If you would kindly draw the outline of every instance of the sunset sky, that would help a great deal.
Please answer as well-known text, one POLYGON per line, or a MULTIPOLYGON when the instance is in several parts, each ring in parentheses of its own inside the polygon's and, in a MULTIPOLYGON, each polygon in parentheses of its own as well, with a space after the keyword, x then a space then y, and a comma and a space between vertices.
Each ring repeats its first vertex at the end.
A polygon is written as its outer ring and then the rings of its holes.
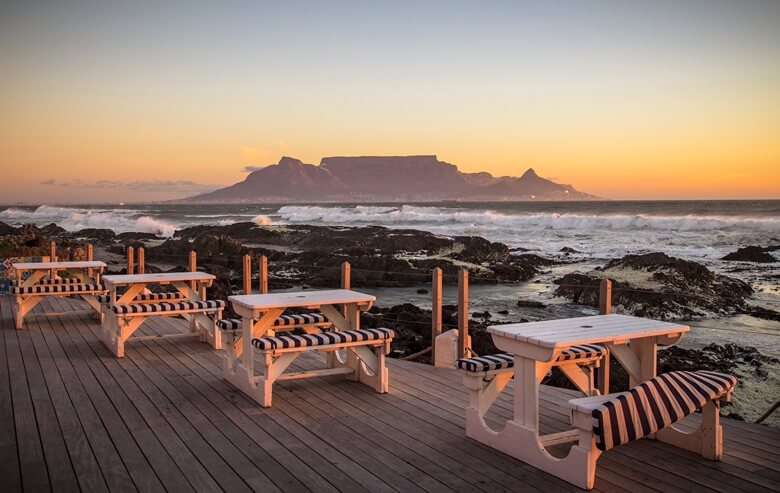
POLYGON ((617 199, 780 198, 780 1, 720 1, 693 2, 576 1, 572 2, 399 2, 50 2, 2 2, 0 15, 0 203, 138 201, 183 197, 242 180, 245 167, 275 163, 285 154, 316 164, 324 156, 433 154, 465 171, 488 171, 497 175, 519 175, 527 168, 592 194, 617 199))

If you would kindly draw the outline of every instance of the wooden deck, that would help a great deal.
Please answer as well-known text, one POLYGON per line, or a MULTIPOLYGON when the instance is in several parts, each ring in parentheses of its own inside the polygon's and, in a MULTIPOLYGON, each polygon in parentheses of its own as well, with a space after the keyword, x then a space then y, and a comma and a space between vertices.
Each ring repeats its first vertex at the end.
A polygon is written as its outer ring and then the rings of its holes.
MULTIPOLYGON (((575 487, 464 437, 463 419, 466 396, 459 373, 414 363, 390 360, 391 393, 382 396, 361 385, 336 377, 276 384, 272 409, 263 409, 221 379, 221 354, 202 343, 184 339, 129 343, 125 359, 115 359, 97 338, 98 324, 87 314, 30 317, 22 331, 13 329, 11 298, 0 296, 0 478, 3 491, 136 491, 366 491, 377 492, 450 491, 579 491, 575 487)), ((780 430, 725 419, 725 455, 723 462, 709 462, 695 455, 652 440, 643 440, 606 452, 599 461, 596 491, 719 491, 780 491, 780 430)), ((562 430, 569 424, 563 403, 572 396, 571 391, 544 387, 542 417, 545 431, 562 430)), ((148 335, 186 330, 182 320, 157 318, 142 329, 148 335)), ((34 313, 60 311, 83 306, 82 301, 45 300, 34 313)), ((505 421, 511 414, 510 396, 505 393, 493 409, 492 420, 505 421)), ((318 357, 299 358, 302 369, 319 364, 318 357)))

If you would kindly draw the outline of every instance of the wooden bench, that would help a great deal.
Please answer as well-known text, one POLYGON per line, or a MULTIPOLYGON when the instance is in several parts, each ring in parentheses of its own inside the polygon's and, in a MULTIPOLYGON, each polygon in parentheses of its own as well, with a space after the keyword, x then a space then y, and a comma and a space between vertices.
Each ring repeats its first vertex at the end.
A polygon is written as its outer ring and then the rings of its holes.
POLYGON ((302 352, 314 350, 328 352, 335 352, 341 349, 346 349, 356 355, 362 367, 359 380, 371 386, 379 393, 387 393, 389 388, 388 375, 385 358, 389 352, 394 333, 391 329, 380 328, 339 331, 331 331, 314 334, 274 336, 266 336, 252 339, 252 346, 257 349, 262 357, 258 365, 262 375, 254 377, 256 387, 260 393, 260 402, 263 407, 270 407, 272 403, 272 387, 274 382, 295 379, 341 374, 358 379, 355 374, 361 370, 349 365, 346 360, 337 359, 335 367, 318 370, 284 373, 289 366, 302 352))
MULTIPOLYGON (((220 318, 225 305, 223 300, 202 300, 194 301, 186 300, 154 303, 130 303, 109 305, 112 316, 103 324, 103 335, 104 342, 114 353, 118 357, 124 357, 124 344, 145 320, 148 316, 183 316, 191 321, 191 333, 184 336, 200 335, 192 326, 194 322, 194 316, 198 314, 214 315, 214 319, 210 319, 212 333, 216 333, 215 320, 220 318)), ((143 339, 143 337, 137 337, 133 339, 143 339)))
MULTIPOLYGON (((484 416, 514 375, 514 355, 504 353, 456 360, 456 366, 464 371, 464 383, 471 393, 466 423, 467 435, 471 427, 484 425, 484 416)), ((588 396, 601 393, 595 388, 594 369, 600 365, 601 361, 609 357, 608 349, 599 345, 577 345, 565 349, 554 362, 547 363, 539 372, 539 383, 553 366, 558 367, 577 388, 588 396)), ((608 380, 604 380, 604 384, 608 386, 608 380)))
POLYGON ((40 301, 44 296, 63 296, 78 295, 88 303, 99 313, 99 308, 96 304, 94 295, 104 293, 105 289, 101 284, 91 283, 84 283, 77 279, 69 278, 67 280, 63 279, 48 279, 44 280, 38 284, 30 286, 23 286, 15 285, 11 287, 11 294, 16 296, 16 328, 21 330, 24 318, 40 301))
MULTIPOLYGON (((304 314, 281 315, 274 321, 270 329, 265 333, 272 337, 276 331, 288 331, 299 327, 309 333, 315 333, 320 332, 324 329, 330 328, 334 325, 322 313, 302 313, 304 314)), ((242 319, 222 319, 217 321, 217 327, 223 332, 223 337, 228 336, 234 337, 241 333, 242 319)))
POLYGON ((571 409, 571 421, 578 433, 577 440, 570 453, 579 457, 576 468, 570 463, 562 466, 558 476, 586 489, 592 489, 595 479, 596 461, 602 453, 616 446, 649 436, 696 453, 710 460, 719 460, 722 455, 723 448, 719 409, 721 401, 730 401, 737 380, 734 376, 708 371, 677 371, 660 375, 638 385, 625 392, 570 400, 568 404, 571 409), (702 417, 699 429, 691 433, 684 433, 671 425, 702 408, 702 417))

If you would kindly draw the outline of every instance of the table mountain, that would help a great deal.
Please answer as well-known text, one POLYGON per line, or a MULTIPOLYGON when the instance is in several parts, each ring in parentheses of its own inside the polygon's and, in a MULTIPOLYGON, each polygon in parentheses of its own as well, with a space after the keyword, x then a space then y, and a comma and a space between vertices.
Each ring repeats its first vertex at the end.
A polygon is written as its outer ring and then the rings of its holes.
POLYGON ((328 202, 349 201, 429 201, 452 200, 472 201, 483 200, 499 201, 508 200, 589 200, 597 197, 577 191, 570 185, 563 185, 538 176, 532 168, 519 177, 495 177, 488 173, 465 173, 458 170, 457 166, 438 160, 435 155, 417 156, 325 157, 319 165, 306 164, 295 158, 283 157, 278 164, 266 166, 250 173, 244 181, 209 193, 186 199, 187 202, 267 202, 324 201, 328 202))

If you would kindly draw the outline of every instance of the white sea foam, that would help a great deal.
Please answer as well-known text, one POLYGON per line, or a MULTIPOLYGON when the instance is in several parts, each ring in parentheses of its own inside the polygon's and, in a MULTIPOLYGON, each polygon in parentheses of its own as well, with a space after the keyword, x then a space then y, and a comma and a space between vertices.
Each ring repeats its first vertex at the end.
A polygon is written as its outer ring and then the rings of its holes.
POLYGON ((142 215, 141 211, 133 209, 95 209, 60 207, 42 205, 33 210, 20 208, 10 208, 0 212, 0 220, 11 222, 15 224, 32 223, 41 225, 53 222, 69 231, 76 231, 87 228, 101 228, 110 229, 118 233, 125 232, 147 232, 165 236, 172 236, 177 226, 166 221, 146 215, 142 215))
POLYGON ((256 216, 252 219, 252 222, 258 225, 265 226, 269 226, 273 224, 272 220, 269 216, 261 214, 256 216))

